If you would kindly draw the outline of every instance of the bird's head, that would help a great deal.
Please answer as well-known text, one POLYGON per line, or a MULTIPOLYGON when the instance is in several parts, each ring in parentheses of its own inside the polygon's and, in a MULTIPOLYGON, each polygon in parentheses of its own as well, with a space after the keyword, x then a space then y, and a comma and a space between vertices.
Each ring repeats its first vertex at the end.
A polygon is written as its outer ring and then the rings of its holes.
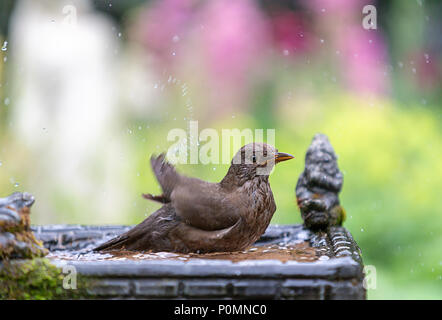
POLYGON ((230 172, 234 173, 236 177, 243 181, 251 180, 256 177, 268 177, 275 165, 280 162, 294 158, 292 155, 280 152, 274 147, 268 144, 262 143, 251 143, 244 146, 236 153, 231 162, 230 172))

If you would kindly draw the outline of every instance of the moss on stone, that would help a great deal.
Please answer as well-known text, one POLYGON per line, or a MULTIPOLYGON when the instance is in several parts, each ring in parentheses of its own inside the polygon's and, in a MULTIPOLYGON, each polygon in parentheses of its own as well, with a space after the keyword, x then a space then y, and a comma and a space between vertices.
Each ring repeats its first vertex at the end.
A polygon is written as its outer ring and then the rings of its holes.
POLYGON ((29 260, 5 260, 0 263, 0 299, 28 299, 35 300, 58 299, 69 299, 86 297, 88 283, 87 280, 79 277, 77 280, 77 289, 63 289, 63 283, 64 275, 61 269, 54 265, 47 258, 40 258, 29 260))

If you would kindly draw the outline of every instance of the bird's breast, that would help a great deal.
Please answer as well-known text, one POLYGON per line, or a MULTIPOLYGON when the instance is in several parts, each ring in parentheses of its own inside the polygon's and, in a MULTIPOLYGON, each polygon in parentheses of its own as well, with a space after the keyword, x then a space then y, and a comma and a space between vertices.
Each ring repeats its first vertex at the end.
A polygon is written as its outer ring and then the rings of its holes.
POLYGON ((268 226, 273 215, 276 210, 276 207, 270 186, 268 182, 262 182, 260 183, 252 183, 244 185, 244 192, 247 196, 245 200, 245 207, 242 213, 242 218, 243 222, 241 228, 241 232, 248 235, 253 238, 257 238, 253 242, 262 235, 268 226))

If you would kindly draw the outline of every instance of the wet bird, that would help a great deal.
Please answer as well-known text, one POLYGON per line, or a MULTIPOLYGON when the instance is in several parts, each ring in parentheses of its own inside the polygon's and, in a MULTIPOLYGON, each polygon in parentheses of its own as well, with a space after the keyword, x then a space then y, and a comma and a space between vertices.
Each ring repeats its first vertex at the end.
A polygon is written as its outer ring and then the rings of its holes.
POLYGON ((252 143, 242 147, 236 154, 226 175, 219 183, 211 183, 179 174, 171 164, 165 160, 164 154, 151 158, 151 165, 154 173, 164 193, 158 196, 143 194, 144 198, 164 204, 161 208, 152 214, 142 222, 127 232, 97 247, 95 251, 121 250, 142 251, 166 251, 187 253, 192 252, 204 253, 209 252, 229 252, 243 250, 250 246, 265 232, 276 209, 275 203, 268 179, 271 171, 276 163, 291 159, 292 155, 280 152, 272 146, 264 143, 252 143))

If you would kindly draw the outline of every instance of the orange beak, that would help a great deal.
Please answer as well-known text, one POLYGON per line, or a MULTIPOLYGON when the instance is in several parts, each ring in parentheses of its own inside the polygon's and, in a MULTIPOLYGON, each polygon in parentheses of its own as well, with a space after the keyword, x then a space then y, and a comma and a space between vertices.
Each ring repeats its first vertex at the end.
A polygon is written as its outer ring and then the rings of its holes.
POLYGON ((277 163, 288 160, 293 159, 294 157, 293 155, 286 153, 278 152, 275 157, 275 162, 277 163))

